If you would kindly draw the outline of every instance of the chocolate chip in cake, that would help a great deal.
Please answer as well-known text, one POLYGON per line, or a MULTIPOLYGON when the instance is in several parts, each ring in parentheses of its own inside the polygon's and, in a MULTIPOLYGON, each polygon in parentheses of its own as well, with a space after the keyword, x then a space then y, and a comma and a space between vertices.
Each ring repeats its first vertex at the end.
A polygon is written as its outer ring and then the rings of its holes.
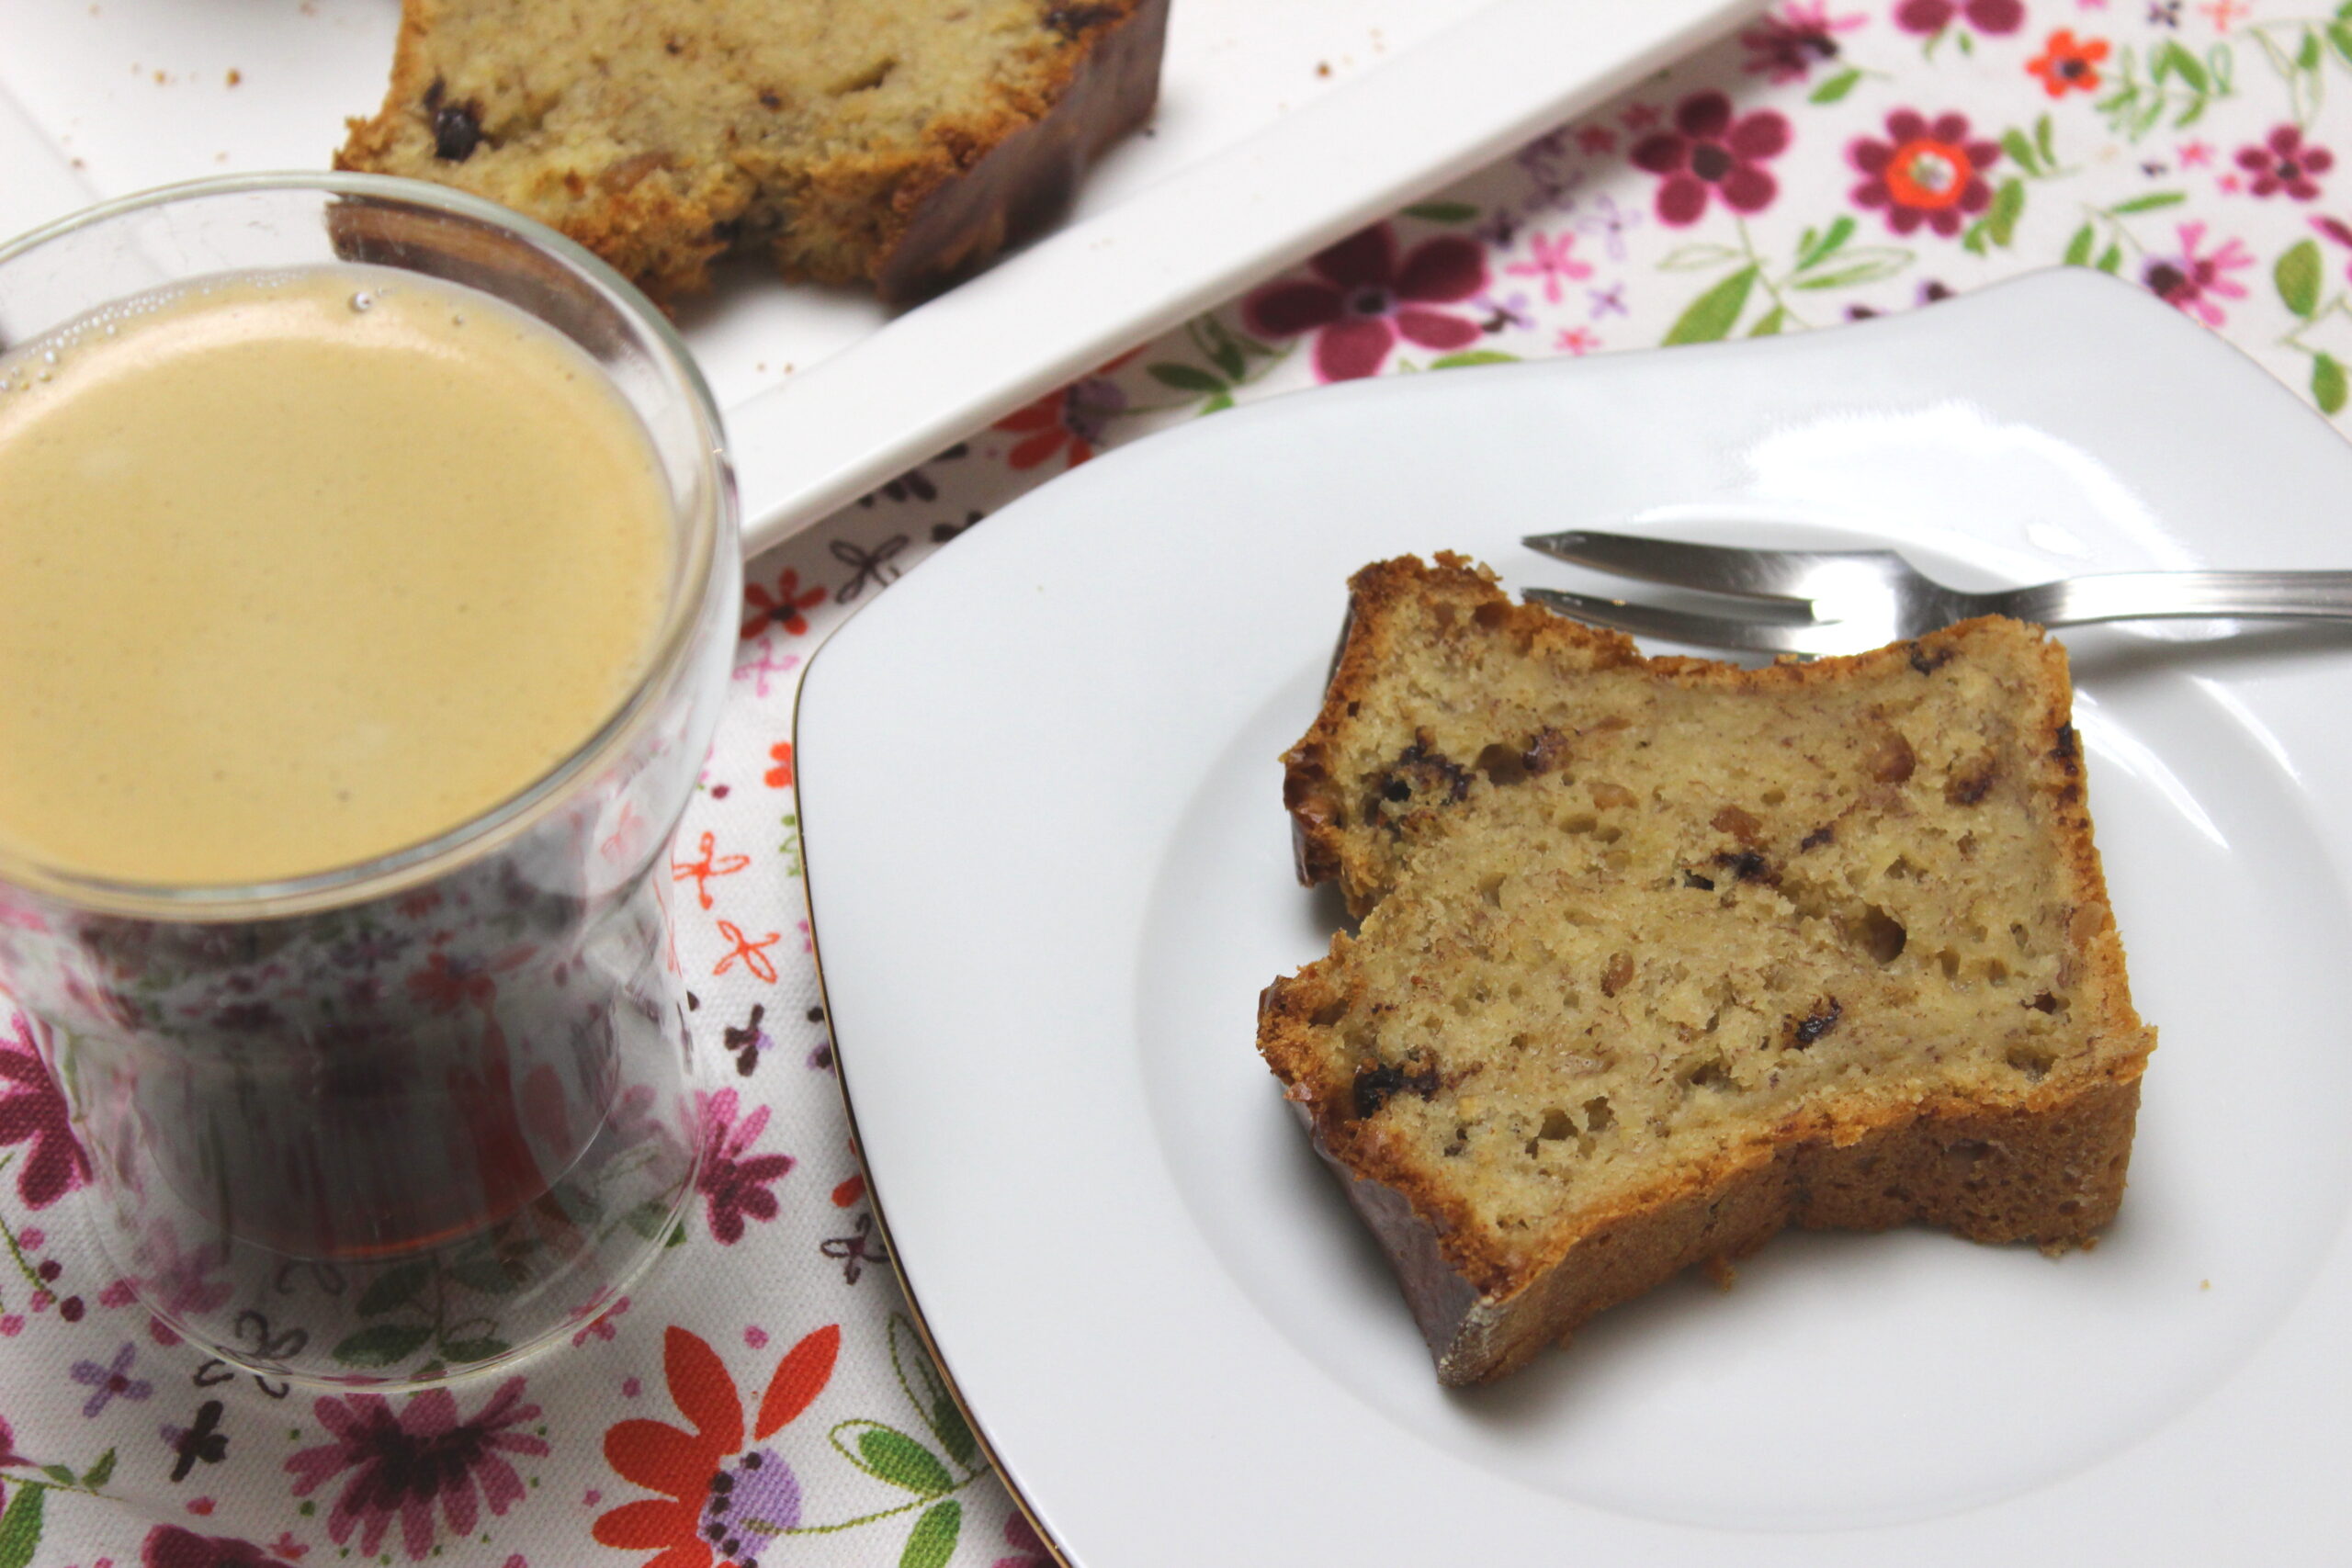
POLYGON ((446 162, 461 163, 470 156, 481 141, 481 131, 477 110, 469 104, 443 104, 432 111, 435 157, 446 162))
POLYGON ((1842 1017, 1843 1008, 1835 997, 1830 997, 1815 1006, 1805 1017, 1792 1023, 1789 1043, 1792 1048, 1801 1050, 1808 1049, 1835 1029, 1842 1017))

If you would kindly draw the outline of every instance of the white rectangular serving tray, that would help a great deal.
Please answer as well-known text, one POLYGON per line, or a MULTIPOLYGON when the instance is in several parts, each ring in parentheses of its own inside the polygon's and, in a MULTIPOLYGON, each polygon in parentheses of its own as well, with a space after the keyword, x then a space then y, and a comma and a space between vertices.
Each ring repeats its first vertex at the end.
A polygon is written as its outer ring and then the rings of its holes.
MULTIPOLYGON (((1159 109, 1153 124, 1101 160, 1065 224, 978 279, 895 317, 855 292, 788 286, 744 268, 681 312, 681 323, 724 409, 742 488, 747 549, 763 549, 1023 402, 1630 85, 1751 9, 1757 0, 1173 0, 1159 109)), ((0 233, 8 237, 101 198, 221 173, 326 166, 348 116, 372 113, 382 98, 399 15, 397 0, 5 0, 0 16, 0 233)))

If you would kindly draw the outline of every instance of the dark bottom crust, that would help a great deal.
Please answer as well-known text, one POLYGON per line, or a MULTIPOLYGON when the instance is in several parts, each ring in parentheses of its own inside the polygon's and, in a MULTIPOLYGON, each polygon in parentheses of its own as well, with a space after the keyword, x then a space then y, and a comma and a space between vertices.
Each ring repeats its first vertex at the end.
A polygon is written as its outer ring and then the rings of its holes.
POLYGON ((1840 1147, 1818 1140, 1788 1144, 1713 1185, 1603 1224, 1521 1290, 1487 1300, 1444 1261, 1435 1233, 1397 1192, 1330 1161, 1357 1209, 1388 1253, 1445 1385, 1478 1384, 1509 1373, 1604 1309, 1649 1292, 1691 1265, 1723 1263, 1752 1253, 1784 1227, 1877 1231, 1917 1221, 1986 1243, 2032 1242, 2050 1251, 2085 1245, 2114 1215, 2123 1190, 2139 1096, 2138 1077, 2093 1085, 2063 1105, 2032 1111, 1932 1111, 1840 1147))
POLYGON ((1170 0, 1140 0, 1125 18, 1102 28, 1047 114, 1008 133, 976 162, 906 204, 904 222, 871 271, 876 292, 887 303, 906 303, 936 292, 983 266, 1003 249, 1049 227, 1066 209, 1089 162, 1100 149, 1148 118, 1156 101, 1170 0))
MULTIPOLYGON (((663 303, 708 288, 710 264, 730 250, 765 248, 788 278, 837 284, 865 277, 887 304, 911 304, 982 269, 1004 248, 1043 231, 1060 216, 1094 153, 1148 118, 1156 101, 1170 0, 1107 0, 1102 5, 1051 6, 1041 22, 1070 40, 1067 77, 1045 87, 1051 104, 1037 115, 1007 107, 981 125, 942 119, 912 148, 831 161, 797 198, 805 233, 747 232, 745 204, 754 197, 750 179, 739 175, 723 197, 706 182, 654 177, 664 166, 658 150, 648 150, 637 177, 614 185, 573 183, 574 202, 530 208, 528 215, 562 231, 663 303)), ((466 178, 465 159, 403 168, 401 150, 417 137, 426 81, 437 79, 428 25, 418 0, 408 0, 385 106, 371 120, 353 120, 335 168, 410 175, 482 193, 466 178)))

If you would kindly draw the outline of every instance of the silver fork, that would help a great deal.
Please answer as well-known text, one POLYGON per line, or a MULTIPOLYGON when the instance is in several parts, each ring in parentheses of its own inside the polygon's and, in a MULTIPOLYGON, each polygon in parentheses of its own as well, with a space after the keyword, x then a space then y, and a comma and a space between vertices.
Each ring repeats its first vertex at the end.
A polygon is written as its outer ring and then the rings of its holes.
POLYGON ((1979 615, 2002 615, 2051 626, 2126 619, 2192 617, 2352 619, 2352 571, 2143 571, 2082 576, 2007 590, 1975 592, 1954 589, 1926 576, 1892 550, 1791 550, 1732 547, 1587 530, 1526 536, 1526 546, 1577 566, 1723 597, 1721 611, 1638 603, 1545 588, 1529 588, 1525 597, 1577 618, 1611 628, 1692 645, 1795 654, 1840 654, 1862 651, 1979 615))

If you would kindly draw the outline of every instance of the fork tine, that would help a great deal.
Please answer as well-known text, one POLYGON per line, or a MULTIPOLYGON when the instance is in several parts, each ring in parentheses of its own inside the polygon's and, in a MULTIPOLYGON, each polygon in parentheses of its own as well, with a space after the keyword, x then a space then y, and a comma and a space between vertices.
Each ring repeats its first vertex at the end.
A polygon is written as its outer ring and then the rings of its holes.
POLYGON ((1795 624, 1738 616, 1718 616, 1541 587, 1523 590, 1524 598, 1572 617, 1611 629, 1699 646, 1774 652, 1805 652, 1818 645, 1823 627, 1813 622, 1795 624))
POLYGON ((1591 530, 1572 530, 1522 538, 1525 546, 1563 560, 1601 571, 1700 591, 1768 599, 1803 599, 1808 596, 1808 581, 1822 567, 1881 556, 1885 552, 1786 550, 1722 547, 1591 530))

